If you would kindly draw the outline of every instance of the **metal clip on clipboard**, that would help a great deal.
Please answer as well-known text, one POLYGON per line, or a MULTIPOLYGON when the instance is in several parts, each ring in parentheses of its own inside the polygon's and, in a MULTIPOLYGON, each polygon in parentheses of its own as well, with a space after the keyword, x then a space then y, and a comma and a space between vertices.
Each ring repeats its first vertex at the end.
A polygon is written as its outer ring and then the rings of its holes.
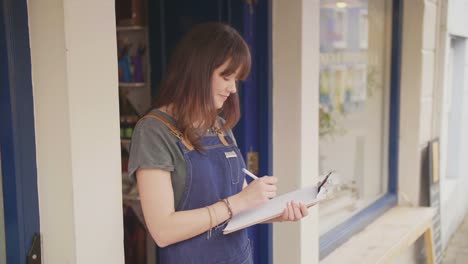
POLYGON ((333 172, 334 171, 330 171, 325 177, 318 185, 317 194, 319 194, 322 188, 327 182, 329 178, 333 172))

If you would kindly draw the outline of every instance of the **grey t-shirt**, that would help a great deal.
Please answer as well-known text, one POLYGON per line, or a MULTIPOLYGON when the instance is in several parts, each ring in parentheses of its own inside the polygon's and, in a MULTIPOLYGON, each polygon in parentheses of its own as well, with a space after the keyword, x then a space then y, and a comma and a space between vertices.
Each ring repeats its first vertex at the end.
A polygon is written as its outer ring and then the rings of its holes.
MULTIPOLYGON (((184 191, 186 180, 186 163, 184 159, 183 154, 178 145, 178 138, 170 131, 168 127, 159 120, 154 118, 148 117, 139 122, 135 128, 132 138, 130 150, 128 169, 129 176, 133 182, 136 178, 136 171, 141 168, 146 169, 155 168, 165 170, 171 172, 171 179, 174 196, 175 208, 181 199, 184 191)), ((160 115, 167 119, 171 124, 175 125, 175 121, 167 114, 154 108, 150 113, 160 115)), ((230 137, 236 143, 231 130, 225 132, 225 135, 230 137)), ((223 118, 219 118, 219 121, 224 122, 223 118)))

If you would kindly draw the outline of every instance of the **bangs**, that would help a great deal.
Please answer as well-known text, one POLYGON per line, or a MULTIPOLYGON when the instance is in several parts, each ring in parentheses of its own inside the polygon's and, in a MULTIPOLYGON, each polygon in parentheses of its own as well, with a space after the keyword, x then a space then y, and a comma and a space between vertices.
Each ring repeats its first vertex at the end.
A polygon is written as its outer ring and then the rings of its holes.
POLYGON ((239 70, 238 76, 235 77, 240 80, 245 80, 250 73, 251 65, 251 58, 249 50, 245 43, 239 42, 234 44, 227 57, 230 61, 228 67, 221 73, 227 76, 233 74, 238 70, 239 70))

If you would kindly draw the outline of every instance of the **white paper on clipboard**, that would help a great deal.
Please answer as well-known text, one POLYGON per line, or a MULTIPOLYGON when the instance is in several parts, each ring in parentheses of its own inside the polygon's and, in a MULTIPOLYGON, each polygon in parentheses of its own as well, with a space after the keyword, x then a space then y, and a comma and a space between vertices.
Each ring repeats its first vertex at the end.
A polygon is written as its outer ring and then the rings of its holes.
POLYGON ((254 208, 240 213, 233 217, 223 231, 223 234, 228 234, 253 225, 276 218, 281 215, 287 204, 290 201, 302 202, 309 208, 324 199, 322 198, 317 198, 317 186, 311 186, 284 194, 276 197, 270 200, 258 208, 254 208))

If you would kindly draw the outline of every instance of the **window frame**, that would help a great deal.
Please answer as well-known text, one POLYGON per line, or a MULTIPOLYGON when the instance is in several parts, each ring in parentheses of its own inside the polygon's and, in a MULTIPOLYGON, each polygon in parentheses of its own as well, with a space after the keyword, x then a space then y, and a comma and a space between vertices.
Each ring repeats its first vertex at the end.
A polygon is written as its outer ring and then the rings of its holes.
POLYGON ((402 36, 403 14, 403 4, 402 0, 393 0, 392 7, 392 35, 390 85, 390 108, 388 148, 388 189, 386 194, 376 201, 342 223, 319 237, 319 259, 321 260, 327 256, 346 241, 352 236, 362 230, 368 225, 397 204, 398 168, 399 137, 400 93, 401 59, 402 36))
POLYGON ((6 253, 7 263, 26 263, 27 257, 34 235, 40 232, 35 142, 33 93, 31 75, 31 65, 28 22, 27 1, 5 0, 0 2, 0 83, 0 97, 2 101, 0 105, 0 118, 3 122, 0 132, 0 145, 2 158, 3 192, 6 253))

